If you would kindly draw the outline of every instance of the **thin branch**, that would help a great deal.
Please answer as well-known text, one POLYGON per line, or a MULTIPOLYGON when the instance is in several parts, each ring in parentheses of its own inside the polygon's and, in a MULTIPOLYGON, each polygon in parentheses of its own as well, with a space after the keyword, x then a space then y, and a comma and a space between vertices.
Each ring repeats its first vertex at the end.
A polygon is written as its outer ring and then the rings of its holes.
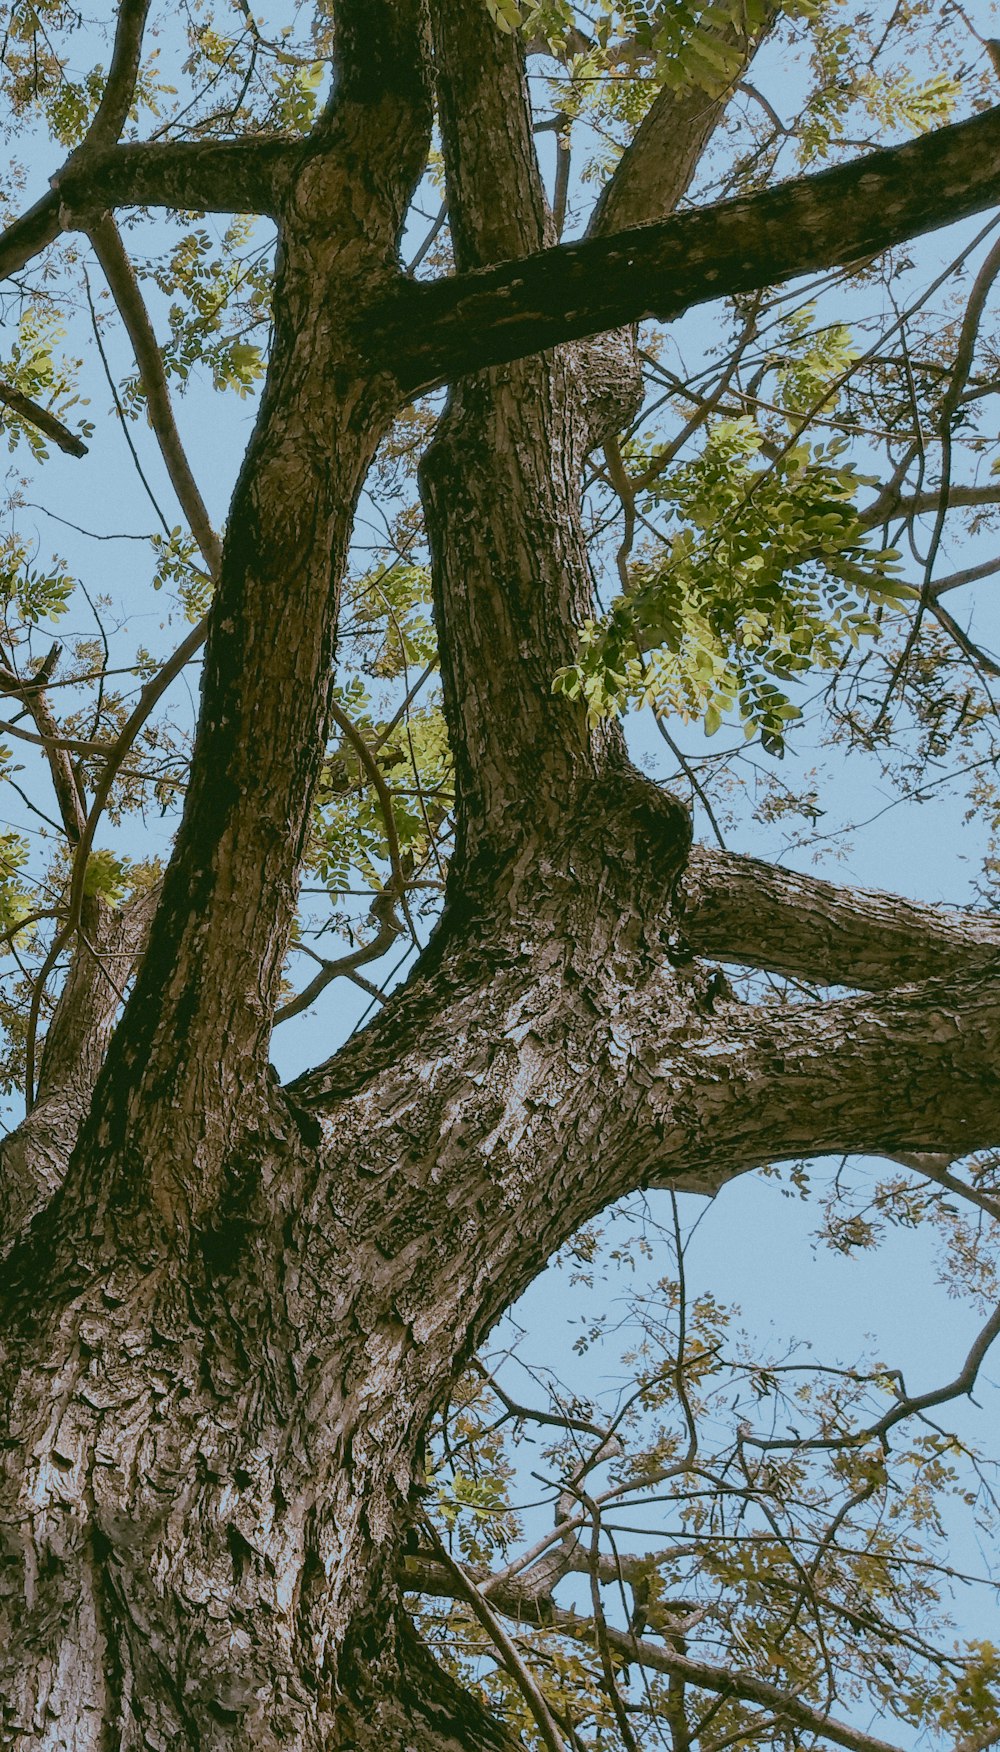
POLYGON ((113 219, 107 214, 90 230, 91 241, 130 339, 138 365, 150 420, 174 491, 211 575, 217 578, 221 563, 221 547, 186 456, 173 414, 162 357, 137 280, 113 219))
POLYGON ((626 1752, 639 1752, 638 1744, 631 1730, 619 1690, 613 1664, 608 1634, 608 1627, 600 1592, 600 1539, 601 1523, 599 1506, 589 1497, 581 1493, 580 1499, 590 1516, 591 1532, 588 1569, 592 1607, 597 1635, 596 1642, 605 1688, 626 1752))
POLYGON ((94 338, 104 373, 118 416, 122 433, 131 456, 136 472, 164 532, 169 539, 171 527, 142 467, 117 386, 103 342, 87 273, 84 268, 83 279, 94 338))
POLYGON ((525 1406, 509 1395, 491 1372, 477 1359, 473 1359, 472 1366, 499 1400, 509 1415, 520 1422, 528 1421, 538 1424, 591 1435, 603 1442, 607 1440, 609 1431, 591 1421, 568 1414, 557 1414, 525 1406))
POLYGON ((744 1443, 761 1451, 781 1450, 798 1452, 829 1451, 863 1447, 873 1442, 884 1442, 887 1435, 899 1422, 957 1398, 972 1394, 983 1361, 1000 1332, 1000 1304, 973 1341, 962 1368, 952 1382, 922 1395, 904 1396, 884 1416, 862 1430, 840 1437, 826 1437, 790 1439, 743 1437, 744 1443))
POLYGON ((402 909, 414 943, 419 941, 408 908, 405 895, 406 879, 395 823, 391 794, 378 763, 357 727, 334 699, 330 701, 331 717, 354 750, 377 795, 383 820, 392 878, 391 888, 402 909))
MULTIPOLYGON (((884 722, 897 681, 906 674, 911 655, 918 639, 924 614, 932 603, 933 571, 943 534, 951 483, 952 449, 952 422, 972 368, 979 329, 988 296, 1000 271, 1000 244, 999 240, 992 247, 977 273, 963 318, 951 374, 939 411, 938 426, 942 444, 942 482, 926 559, 919 603, 902 651, 890 678, 883 703, 873 723, 873 731, 877 731, 884 722)), ((950 614, 938 607, 937 617, 970 655, 975 651, 950 614)), ((1000 675, 1000 667, 987 658, 978 655, 978 660, 991 674, 1000 675)))
POLYGON ((949 485, 946 494, 940 489, 930 489, 905 497, 899 491, 894 491, 891 482, 883 489, 875 503, 859 512, 859 523, 862 529, 869 530, 895 517, 910 519, 917 516, 937 513, 943 497, 946 510, 1000 505, 1000 484, 981 486, 949 485))
POLYGON ((565 1744, 543 1694, 523 1662, 513 1642, 499 1622, 494 1611, 476 1585, 450 1555, 432 1524, 424 1520, 424 1528, 430 1539, 440 1562, 452 1580, 458 1595, 471 1609, 497 1650, 504 1667, 521 1693, 545 1746, 552 1752, 566 1752, 565 1744))
POLYGON ((33 425, 56 444, 60 450, 77 457, 87 455, 88 446, 54 415, 11 385, 0 381, 0 403, 8 407, 23 420, 33 425))
POLYGON ((1000 571, 1000 557, 992 560, 982 562, 946 576, 935 581, 932 588, 932 597, 936 601, 945 593, 992 576, 1000 571))
MULTIPOLYGON (((864 1733, 810 1705, 804 1699, 746 1671, 699 1660, 633 1635, 546 1602, 543 1619, 549 1629, 574 1640, 582 1640, 599 1652, 602 1636, 609 1650, 626 1664, 633 1662, 660 1673, 676 1676, 698 1689, 766 1708, 782 1723, 791 1723, 851 1752, 899 1752, 899 1747, 864 1733)), ((515 1595, 501 1604, 503 1596, 491 1585, 490 1598, 505 1616, 534 1618, 538 1609, 515 1595)), ((463 1600, 474 1585, 450 1560, 443 1566, 457 1593, 460 1578, 463 1600)), ((437 1555, 444 1550, 438 1537, 431 1529, 437 1555)), ((420 1579, 415 1578, 413 1586, 420 1587, 420 1579)))
MULTIPOLYGON (((952 614, 937 600, 932 588, 925 592, 924 605, 973 665, 984 673, 995 678, 1000 677, 1000 663, 970 638, 952 614)), ((877 727, 877 722, 873 727, 873 732, 877 727)))
POLYGON ((1000 1199, 983 1192, 978 1188, 951 1174, 949 1170, 950 1159, 945 1153, 938 1157, 929 1152, 894 1152, 886 1158, 899 1164, 977 1207, 994 1220, 1000 1223, 1000 1199))
POLYGON ((445 225, 448 211, 446 202, 442 202, 437 214, 414 255, 406 266, 406 271, 409 276, 414 275, 445 225))
POLYGON ((28 731, 18 724, 10 721, 0 720, 0 733, 45 749, 54 748, 80 754, 109 754, 115 747, 114 743, 65 737, 57 734, 51 735, 28 731))
POLYGON ((374 938, 358 949, 335 959, 313 957, 320 962, 320 970, 302 990, 275 1011, 274 1026, 294 1017, 310 1007, 336 978, 343 976, 351 977, 368 992, 380 996, 378 989, 358 975, 358 968, 386 954, 397 939, 402 928, 394 916, 394 891, 387 889, 372 901, 371 914, 378 922, 379 928, 374 938))

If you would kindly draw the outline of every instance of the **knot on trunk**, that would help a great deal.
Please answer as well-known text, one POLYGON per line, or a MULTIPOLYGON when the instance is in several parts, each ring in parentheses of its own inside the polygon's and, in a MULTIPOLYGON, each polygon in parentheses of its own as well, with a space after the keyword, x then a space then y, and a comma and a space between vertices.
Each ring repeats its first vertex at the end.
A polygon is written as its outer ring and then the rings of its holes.
POLYGON ((643 373, 636 349, 636 329, 629 326, 577 344, 574 349, 580 378, 582 409, 587 428, 588 448, 596 448, 632 424, 641 410, 644 395, 643 373))
POLYGON ((581 788, 579 805, 574 814, 575 833, 586 836, 587 843, 599 849, 605 865, 625 867, 629 892, 634 901, 648 889, 661 911, 671 905, 678 880, 686 866, 693 842, 692 817, 686 804, 677 795, 664 790, 630 766, 610 769, 581 788))

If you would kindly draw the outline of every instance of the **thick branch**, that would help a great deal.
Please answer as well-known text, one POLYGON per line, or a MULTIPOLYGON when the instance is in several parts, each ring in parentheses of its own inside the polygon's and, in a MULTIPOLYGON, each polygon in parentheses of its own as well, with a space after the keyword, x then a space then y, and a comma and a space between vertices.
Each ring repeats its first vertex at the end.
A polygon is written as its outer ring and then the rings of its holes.
POLYGON ((96 215, 106 210, 131 206, 165 207, 224 213, 240 212, 276 214, 306 151, 301 140, 274 137, 261 140, 182 142, 126 145, 72 159, 53 181, 65 226, 80 223, 85 230, 96 215))
MULTIPOLYGON (((677 91, 665 85, 651 106, 600 197, 588 228, 589 237, 606 237, 625 228, 648 224, 671 216, 686 191, 708 141, 721 120, 733 91, 732 83, 718 97, 710 97, 696 86, 677 91)), ((759 44, 770 28, 774 13, 761 31, 749 41, 731 20, 709 32, 721 45, 741 50, 744 68, 749 66, 759 44)))
MULTIPOLYGON (((133 100, 139 69, 143 36, 150 0, 121 0, 109 72, 99 104, 83 142, 68 162, 67 167, 85 165, 104 149, 115 146, 124 127, 133 100)), ((58 193, 54 190, 43 197, 0 238, 0 280, 16 272, 57 237, 60 229, 60 205, 58 193)))
POLYGON ((103 211, 130 206, 166 207, 207 212, 277 214, 306 150, 301 141, 280 138, 253 141, 138 144, 91 151, 82 146, 53 179, 53 188, 0 236, 0 280, 18 272, 58 237, 62 229, 88 229, 103 211))
POLYGON ((98 107, 87 133, 87 147, 93 149, 114 145, 118 141, 127 121, 134 97, 139 72, 143 35, 151 0, 120 0, 115 37, 110 66, 98 107))
POLYGON ((1000 980, 993 971, 906 987, 887 994, 777 1009, 742 1010, 728 1006, 707 1031, 690 1067, 690 1082, 678 1076, 676 1048, 666 1041, 663 1077, 651 1103, 661 1111, 667 1170, 671 1153, 690 1168, 716 1169, 722 1179, 760 1162, 839 1152, 945 1151, 954 1157, 1000 1142, 997 1065, 1000 1058, 1000 980))
POLYGON ((876 990, 986 967, 1000 958, 1000 920, 988 915, 950 911, 873 890, 848 888, 747 857, 696 847, 679 888, 682 928, 689 946, 699 953, 821 983, 876 990))
POLYGON ((226 1142, 259 1102, 266 1083, 268 1042, 294 906, 297 878, 328 733, 339 586, 357 498, 372 452, 393 412, 390 385, 361 378, 344 337, 347 312, 388 269, 414 181, 423 167, 430 128, 419 0, 368 0, 353 12, 381 59, 398 67, 399 80, 342 96, 322 143, 313 143, 289 205, 274 294, 275 339, 258 422, 235 492, 205 654, 202 707, 183 815, 150 941, 131 1001, 116 1033, 79 1157, 82 1177, 108 1187, 106 1136, 120 1142, 119 1173, 147 1176, 140 1184, 174 1228, 206 1200, 214 1206, 226 1142), (359 161, 367 164, 364 202, 353 179, 359 161))
POLYGON ((1000 198, 1000 107, 986 114, 817 175, 652 225, 540 252, 525 259, 427 284, 403 281, 357 320, 357 343, 375 365, 392 370, 408 395, 466 372, 649 317, 673 318, 695 303, 776 283, 792 276, 866 258, 890 246, 982 210, 1000 198))
POLYGON ((156 887, 137 896, 125 909, 116 912, 98 899, 88 903, 87 929, 78 937, 63 989, 50 1022, 43 1049, 36 1104, 30 1114, 4 1142, 0 1154, 0 1253, 59 1185, 98 1075, 126 985, 145 943, 159 891, 156 887))

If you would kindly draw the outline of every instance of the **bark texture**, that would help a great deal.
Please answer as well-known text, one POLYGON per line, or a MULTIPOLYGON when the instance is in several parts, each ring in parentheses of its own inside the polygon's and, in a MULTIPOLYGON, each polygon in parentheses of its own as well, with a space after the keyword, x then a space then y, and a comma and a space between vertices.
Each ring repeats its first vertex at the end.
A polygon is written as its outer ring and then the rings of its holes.
MULTIPOLYGON (((67 215, 134 199, 211 207, 227 162, 240 200, 280 219, 274 348, 262 408, 233 500, 207 649, 200 723, 184 817, 131 997, 114 1018, 149 918, 101 921, 104 985, 81 941, 46 1043, 36 1109, 0 1157, 0 1242, 9 1249, 0 1301, 0 1738, 15 1752, 475 1752, 508 1746, 504 1731, 422 1649, 401 1606, 399 1574, 429 1420, 492 1323, 583 1221, 641 1184, 706 1184, 803 1149, 941 1150, 997 1142, 996 1064, 1000 1016, 996 926, 693 851, 687 810, 630 767, 616 729, 597 729, 550 684, 592 599, 579 513, 582 462, 634 405, 629 335, 576 344, 611 323, 867 249, 994 197, 999 184, 978 153, 998 137, 996 113, 852 168, 712 213, 668 221, 715 117, 665 94, 603 202, 597 225, 641 228, 554 250, 518 43, 461 1, 353 0, 338 7, 338 76, 330 105, 308 143, 115 149, 59 178, 67 215), (364 471, 406 388, 483 363, 454 386, 422 469, 446 708, 457 768, 457 841, 442 924, 410 979, 367 1030, 285 1090, 267 1075, 267 1049, 311 802, 326 744, 340 577, 364 471), (441 121, 458 274, 438 290, 403 284, 395 251, 406 205, 429 148, 432 71, 441 121), (739 1006, 702 952, 874 993, 778 1011, 739 1006), (678 149, 664 176, 649 169, 669 137, 678 149)), ((52 233, 45 202, 0 244, 7 268, 52 233)))

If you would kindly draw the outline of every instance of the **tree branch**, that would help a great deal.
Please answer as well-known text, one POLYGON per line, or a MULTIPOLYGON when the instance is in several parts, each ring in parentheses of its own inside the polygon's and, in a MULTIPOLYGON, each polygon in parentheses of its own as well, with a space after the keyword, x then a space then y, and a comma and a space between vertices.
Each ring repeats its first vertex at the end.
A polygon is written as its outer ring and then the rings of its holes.
POLYGON ((132 266, 113 218, 106 213, 91 229, 90 238, 131 342, 145 396, 150 421, 174 491, 211 576, 217 579, 221 563, 221 542, 213 529, 204 501, 187 459, 173 413, 161 352, 132 266))
POLYGON ((0 383, 0 403, 8 407, 22 419, 32 424, 64 452, 80 458, 88 453, 86 444, 50 412, 9 384, 0 383))
MULTIPOLYGON (((103 150, 115 146, 124 127, 133 99, 139 70, 142 42, 150 0, 121 0, 110 66, 100 102, 83 141, 64 167, 64 173, 74 166, 84 166, 103 150)), ((57 237, 60 229, 60 203, 57 190, 52 189, 0 237, 0 280, 16 272, 57 237)))
POLYGON ((503 1666, 520 1692, 537 1728, 543 1743, 552 1752, 565 1752, 564 1742, 543 1694, 521 1658, 514 1643, 500 1625, 492 1608, 476 1585, 450 1555, 431 1524, 425 1521, 425 1528, 433 1542, 441 1565, 450 1576, 457 1596, 465 1601, 496 1648, 503 1666))
POLYGON ((992 966, 987 972, 904 987, 888 993, 778 1009, 728 1006, 708 1026, 683 1076, 678 1075, 676 1047, 663 1044, 673 1063, 650 1093, 650 1117, 657 1113, 664 1138, 664 1173, 669 1174, 672 1153, 686 1170, 714 1169, 718 1183, 759 1162, 832 1153, 948 1152, 954 1157, 1000 1142, 996 1065, 1000 1062, 1000 983, 992 966))
MULTIPOLYGON (((778 1720, 793 1724, 851 1752, 899 1752, 897 1747, 857 1730, 805 1702, 802 1698, 748 1672, 701 1661, 568 1610, 530 1596, 525 1589, 490 1589, 489 1600, 496 1611, 514 1620, 542 1626, 598 1649, 603 1639, 609 1651, 626 1663, 637 1663, 652 1671, 679 1677, 696 1688, 770 1709, 778 1720)), ((435 1566, 417 1559, 407 1561, 406 1586, 431 1595, 467 1599, 474 1583, 454 1564, 435 1566)))
POLYGON ((116 144, 124 128, 133 102, 140 66, 141 49, 150 0, 120 0, 115 38, 109 70, 99 104, 86 135, 86 149, 94 150, 116 144))
MULTIPOLYGON (((587 230, 588 237, 605 237, 624 229, 661 220, 673 213, 687 189, 707 143, 723 115, 735 88, 730 83, 720 95, 712 98, 695 86, 679 92, 665 85, 641 123, 599 199, 587 230)), ((741 50, 744 68, 749 66, 761 41, 770 31, 776 8, 753 38, 748 39, 736 23, 728 21, 707 33, 723 46, 741 50)))
MULTIPOLYGON (((124 1175, 143 1157, 157 1164, 141 1191, 172 1231, 215 1203, 229 1140, 259 1105, 268 1082, 268 1046, 313 800, 327 742, 340 583, 358 494, 375 446, 394 412, 390 384, 366 379, 346 338, 347 314, 394 261, 401 219, 426 158, 431 116, 421 0, 358 0, 338 10, 338 27, 355 31, 357 70, 340 90, 327 132, 293 151, 302 168, 286 218, 274 296, 274 340, 260 411, 236 487, 206 647, 200 718, 183 813, 147 952, 111 1048, 88 1125, 81 1175, 102 1176, 101 1127, 127 1128, 130 1148, 119 1159, 124 1175), (379 66, 396 68, 398 81, 363 76, 366 43, 379 66), (366 199, 359 204, 355 176, 365 142, 366 199)), ((249 145, 248 163, 270 150, 249 145)))
POLYGON ((903 1391, 898 1402, 880 1418, 865 1428, 830 1437, 758 1438, 748 1435, 742 1440, 761 1451, 835 1451, 850 1447, 857 1448, 873 1443, 888 1445, 885 1438, 897 1424, 909 1418, 972 1393, 985 1358, 1000 1333, 1000 1304, 977 1334, 958 1374, 943 1386, 918 1395, 910 1395, 903 1391))
MULTIPOLYGON (((905 497, 901 487, 893 487, 890 483, 880 494, 874 504, 862 510, 859 515, 859 524, 864 529, 872 529, 892 518, 908 518, 935 513, 940 509, 941 489, 930 489, 905 497)), ((1000 504, 1000 485, 995 484, 978 486, 957 484, 948 487, 946 509, 982 507, 1000 504)))
MULTIPOLYGON (((298 168, 309 154, 310 146, 299 139, 276 136, 257 140, 137 143, 72 158, 53 179, 54 193, 60 204, 62 226, 88 229, 97 215, 109 209, 131 206, 166 207, 225 213, 244 212, 277 215, 298 168)), ((3 262, 3 243, 0 239, 0 266, 3 262)))
POLYGON ((1000 958, 1000 919, 984 914, 951 911, 872 890, 848 888, 739 855, 695 847, 679 886, 680 916, 686 941, 697 954, 707 954, 773 972, 831 984, 877 990, 986 967, 1000 958))
POLYGON ((890 246, 984 209, 1000 198, 1000 107, 983 115, 811 177, 798 179, 767 191, 613 235, 560 246, 521 259, 428 284, 400 280, 384 298, 359 315, 355 329, 358 345, 374 366, 393 371, 408 397, 466 372, 649 317, 670 320, 694 304, 775 283, 795 275, 867 258, 890 246))
POLYGON ((55 668, 62 648, 57 642, 36 675, 21 678, 0 664, 0 692, 20 699, 30 713, 43 746, 67 839, 72 846, 77 843, 83 830, 85 815, 85 802, 67 750, 60 744, 57 725, 46 698, 45 687, 55 668))
POLYGON ((66 229, 89 229, 102 212, 128 206, 166 207, 218 213, 248 212, 277 216, 297 170, 310 148, 299 139, 276 138, 251 141, 132 144, 91 151, 83 144, 52 179, 52 188, 0 236, 0 280, 20 271, 66 229))

